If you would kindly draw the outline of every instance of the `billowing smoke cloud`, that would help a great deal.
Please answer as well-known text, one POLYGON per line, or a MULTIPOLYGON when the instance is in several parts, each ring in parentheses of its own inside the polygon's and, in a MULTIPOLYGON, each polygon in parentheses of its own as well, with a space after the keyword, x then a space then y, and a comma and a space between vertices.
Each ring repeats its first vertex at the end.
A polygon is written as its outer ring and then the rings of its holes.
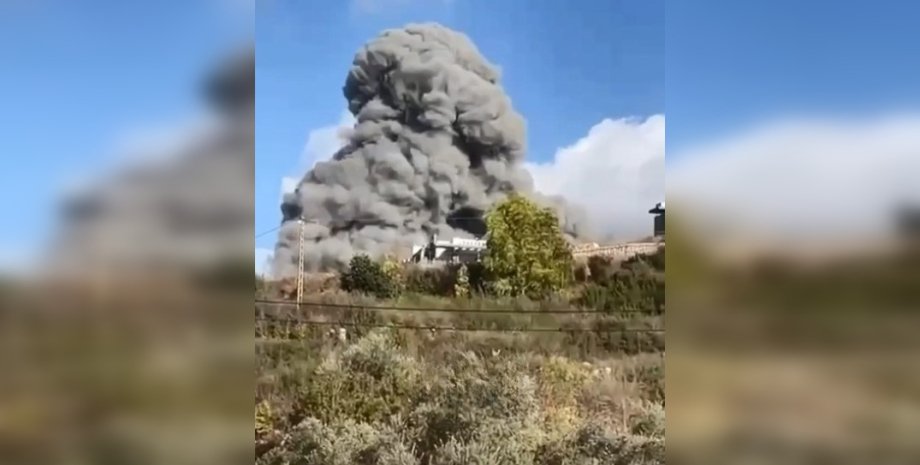
POLYGON ((305 260, 308 270, 339 268, 358 252, 375 256, 404 253, 414 244, 427 240, 432 233, 442 237, 470 237, 484 234, 483 212, 513 191, 523 193, 557 210, 565 233, 574 238, 586 236, 584 215, 558 198, 547 198, 534 193, 532 178, 524 167, 525 145, 525 121, 514 109, 500 85, 498 71, 484 59, 466 36, 433 23, 386 31, 365 45, 356 55, 343 89, 349 109, 357 121, 344 146, 330 160, 317 163, 299 184, 295 192, 286 195, 282 204, 283 223, 275 253, 275 274, 282 277, 296 271, 299 242, 298 217, 305 217, 305 260))

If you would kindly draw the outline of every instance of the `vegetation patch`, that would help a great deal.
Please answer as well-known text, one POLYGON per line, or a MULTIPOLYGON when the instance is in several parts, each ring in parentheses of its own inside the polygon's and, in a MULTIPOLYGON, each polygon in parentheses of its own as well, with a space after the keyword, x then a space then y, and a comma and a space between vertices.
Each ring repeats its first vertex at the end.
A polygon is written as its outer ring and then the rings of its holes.
POLYGON ((307 353, 296 354, 302 369, 285 375, 293 361, 276 353, 258 351, 263 384, 257 393, 256 418, 257 464, 287 465, 292 464, 496 464, 663 463, 663 407, 658 403, 637 399, 634 391, 622 390, 609 403, 632 406, 631 410, 616 412, 627 420, 625 424, 610 422, 592 406, 591 388, 599 384, 634 386, 628 377, 637 360, 610 358, 601 362, 583 362, 560 356, 539 356, 525 352, 506 352, 496 349, 483 353, 456 339, 450 352, 434 352, 409 345, 397 331, 377 330, 343 343, 329 340, 307 353))

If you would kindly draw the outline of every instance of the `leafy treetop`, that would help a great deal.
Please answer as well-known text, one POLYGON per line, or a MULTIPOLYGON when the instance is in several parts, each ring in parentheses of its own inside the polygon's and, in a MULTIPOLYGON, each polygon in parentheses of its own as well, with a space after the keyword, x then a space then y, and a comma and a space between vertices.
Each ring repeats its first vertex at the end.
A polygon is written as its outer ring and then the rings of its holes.
POLYGON ((488 231, 487 252, 484 265, 496 281, 496 287, 514 295, 544 296, 565 288, 571 281, 573 259, 571 251, 561 231, 557 217, 550 209, 540 207, 531 201, 519 195, 513 195, 489 211, 486 217, 488 231))

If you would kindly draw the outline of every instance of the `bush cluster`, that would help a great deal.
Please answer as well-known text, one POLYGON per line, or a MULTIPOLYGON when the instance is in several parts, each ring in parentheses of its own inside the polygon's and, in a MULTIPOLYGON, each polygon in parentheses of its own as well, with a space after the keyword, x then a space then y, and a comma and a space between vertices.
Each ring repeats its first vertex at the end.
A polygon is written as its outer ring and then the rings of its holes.
POLYGON ((647 363, 641 364, 633 370, 627 376, 627 380, 638 383, 643 389, 643 394, 646 399, 664 405, 665 401, 665 380, 663 358, 653 363, 647 363))
POLYGON ((400 291, 392 272, 388 273, 380 263, 372 260, 367 255, 357 255, 350 261, 348 269, 341 275, 341 286, 345 291, 371 295, 382 299, 396 297, 400 291))
POLYGON ((617 266, 608 258, 598 256, 590 257, 587 264, 588 272, 587 284, 576 301, 578 305, 610 313, 636 313, 659 314, 664 311, 665 293, 665 284, 663 272, 664 248, 653 254, 633 257, 617 266))
MULTIPOLYGON (((405 293, 416 295, 447 297, 482 297, 501 298, 513 293, 508 282, 491 277, 482 263, 454 264, 438 267, 405 266, 393 261, 378 263, 363 255, 354 258, 340 280, 344 290, 385 299, 393 299, 405 293)), ((612 314, 627 313, 661 314, 664 310, 665 292, 664 273, 664 247, 652 254, 636 256, 617 264, 607 257, 597 256, 590 257, 586 264, 574 268, 573 274, 579 276, 583 283, 580 287, 565 290, 556 297, 564 297, 569 303, 582 308, 593 309, 612 314)))
POLYGON ((380 421, 405 409, 405 404, 416 394, 418 369, 412 360, 394 349, 394 342, 390 336, 383 333, 373 332, 339 354, 334 352, 321 363, 313 373, 314 381, 308 384, 300 391, 297 401, 299 412, 294 412, 300 417, 312 416, 324 421, 343 417, 365 422, 380 421))
MULTIPOLYGON (((261 442, 256 463, 260 465, 331 465, 343 464, 407 465, 490 464, 535 465, 611 463, 663 464, 663 410, 654 405, 626 413, 630 423, 619 430, 595 418, 595 412, 581 406, 587 382, 628 383, 625 378, 599 379, 580 363, 561 357, 544 358, 519 354, 480 354, 460 349, 431 358, 411 354, 396 334, 377 330, 348 344, 321 348, 321 357, 313 363, 300 359, 299 368, 285 376, 271 376, 275 384, 257 393, 256 416, 257 446, 261 442), (271 441, 265 441, 273 432, 278 436, 271 441)), ((275 369, 291 372, 290 360, 275 369)))
POLYGON ((453 287, 452 275, 449 273, 449 269, 440 267, 434 268, 408 267, 406 274, 406 291, 410 293, 437 296, 448 296, 453 287))
POLYGON ((595 425, 588 425, 572 435, 561 440, 546 445, 541 449, 538 460, 534 461, 534 465, 566 465, 570 464, 585 465, 603 464, 620 465, 656 465, 665 463, 664 444, 663 438, 652 438, 637 436, 611 436, 595 425))
POLYGON ((477 295, 486 295, 488 291, 488 278, 484 266, 480 263, 468 263, 466 264, 452 264, 436 267, 425 267, 409 266, 404 273, 404 290, 409 293, 416 294, 449 297, 453 297, 457 295, 458 284, 467 291, 468 296, 477 295), (465 272, 466 285, 461 284, 465 272))

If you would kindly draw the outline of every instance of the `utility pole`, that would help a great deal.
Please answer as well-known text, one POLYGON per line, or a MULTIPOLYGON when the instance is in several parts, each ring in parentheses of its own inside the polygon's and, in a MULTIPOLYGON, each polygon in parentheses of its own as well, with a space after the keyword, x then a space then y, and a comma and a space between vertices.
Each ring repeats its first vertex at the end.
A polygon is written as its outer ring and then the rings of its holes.
POLYGON ((297 294, 296 301, 299 308, 302 301, 304 274, 304 221, 302 217, 298 219, 299 229, 299 255, 297 281, 297 294))

